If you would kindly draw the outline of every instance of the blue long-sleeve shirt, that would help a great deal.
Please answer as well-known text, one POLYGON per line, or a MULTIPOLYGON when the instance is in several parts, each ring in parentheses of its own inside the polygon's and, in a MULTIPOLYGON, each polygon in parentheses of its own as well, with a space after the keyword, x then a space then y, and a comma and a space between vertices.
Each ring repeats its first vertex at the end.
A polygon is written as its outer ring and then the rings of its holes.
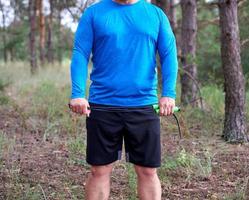
POLYGON ((175 98, 176 94, 175 90, 176 84, 178 66, 177 59, 177 54, 175 38, 167 18, 161 9, 143 0, 140 0, 133 4, 124 5, 110 0, 102 0, 102 1, 89 7, 83 14, 81 18, 76 32, 75 37, 71 67, 72 93, 71 98, 85 98, 86 83, 88 71, 88 63, 91 52, 92 56, 93 67, 90 76, 91 83, 89 91, 89 102, 107 105, 120 106, 138 106, 154 104, 158 102, 157 91, 157 83, 156 52, 158 51, 160 57, 162 78, 162 96, 175 98))

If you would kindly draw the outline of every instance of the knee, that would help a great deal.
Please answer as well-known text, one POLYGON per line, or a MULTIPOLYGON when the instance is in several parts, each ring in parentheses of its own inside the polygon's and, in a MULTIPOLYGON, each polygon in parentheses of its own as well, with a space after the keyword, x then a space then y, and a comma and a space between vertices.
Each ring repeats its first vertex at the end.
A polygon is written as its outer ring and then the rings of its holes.
POLYGON ((112 169, 113 167, 110 163, 109 165, 97 166, 91 166, 91 175, 96 178, 106 177, 111 175, 112 169))
POLYGON ((157 176, 157 169, 155 168, 151 168, 139 166, 135 165, 135 170, 138 177, 139 178, 155 178, 153 177, 157 176))

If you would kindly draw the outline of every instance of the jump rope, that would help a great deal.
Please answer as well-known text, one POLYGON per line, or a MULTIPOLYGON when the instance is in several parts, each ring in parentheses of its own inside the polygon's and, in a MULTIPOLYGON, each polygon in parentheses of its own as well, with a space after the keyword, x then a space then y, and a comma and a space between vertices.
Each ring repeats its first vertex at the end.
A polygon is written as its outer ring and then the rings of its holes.
MULTIPOLYGON (((93 105, 95 106, 90 106, 92 107, 87 109, 92 110, 101 111, 110 112, 134 112, 134 109, 132 109, 121 107, 104 106, 98 105, 93 105)), ((180 126, 179 121, 175 113, 179 112, 182 110, 178 107, 176 105, 173 109, 173 116, 175 119, 178 127, 179 137, 181 139, 182 139, 182 135, 180 126)), ((153 106, 152 104, 153 110, 154 108, 155 113, 159 115, 160 111, 160 106, 158 104, 154 104, 153 106)), ((136 108, 136 111, 151 112, 151 110, 146 107, 139 107, 141 108, 136 108)), ((71 106, 69 103, 68 105, 71 110, 71 106)))

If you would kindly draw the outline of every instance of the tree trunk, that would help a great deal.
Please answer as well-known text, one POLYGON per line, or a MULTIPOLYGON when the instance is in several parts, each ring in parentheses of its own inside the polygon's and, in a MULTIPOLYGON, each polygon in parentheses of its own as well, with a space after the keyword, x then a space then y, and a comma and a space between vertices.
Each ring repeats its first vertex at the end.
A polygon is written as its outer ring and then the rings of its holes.
POLYGON ((53 50, 52 35, 53 18, 54 5, 53 0, 49 0, 50 6, 50 12, 48 22, 48 31, 47 46, 47 59, 49 63, 53 63, 54 58, 53 54, 53 50))
POLYGON ((156 0, 156 5, 162 9, 164 11, 167 16, 169 16, 170 5, 169 0, 156 0))
POLYGON ((172 29, 174 33, 176 33, 177 25, 176 10, 176 0, 170 0, 169 9, 169 18, 172 29))
POLYGON ((40 59, 41 64, 43 67, 45 60, 45 31, 46 33, 45 26, 45 17, 43 13, 43 0, 36 0, 38 1, 37 4, 38 8, 37 8, 39 12, 39 43, 40 59))
MULTIPOLYGON (((167 14, 169 11, 169 0, 155 0, 155 5, 156 5, 162 9, 167 16, 169 15, 167 14)), ((159 83, 158 87, 160 94, 162 91, 162 79, 161 66, 159 62, 158 61, 159 57, 157 60, 158 79, 158 83, 159 83)))
POLYGON ((2 22, 3 28, 2 26, 3 31, 2 33, 3 49, 3 54, 5 64, 7 61, 7 56, 6 41, 6 18, 2 2, 0 2, 0 10, 2 13, 2 22))
POLYGON ((246 134, 245 109, 245 82, 242 68, 241 64, 240 49, 240 42, 238 21, 238 17, 237 8, 238 10, 237 0, 219 0, 219 13, 220 17, 221 37, 221 50, 222 64, 225 82, 224 81, 225 97, 225 115, 223 135, 226 141, 233 142, 233 143, 248 142, 248 137, 246 134))
POLYGON ((181 61, 183 69, 183 70, 187 72, 187 73, 182 72, 184 73, 181 75, 181 102, 185 105, 191 103, 192 107, 198 105, 198 102, 196 101, 197 97, 197 87, 187 74, 191 74, 192 78, 197 79, 197 68, 195 63, 196 53, 196 45, 197 23, 197 4, 196 0, 181 0, 182 17, 182 21, 181 44, 181 61))
MULTIPOLYGON (((156 5, 162 9, 169 19, 171 26, 172 29, 175 34, 176 26, 176 11, 175 6, 176 2, 175 1, 177 0, 151 0, 151 3, 156 5)), ((161 67, 158 67, 158 82, 161 83, 162 79, 161 74, 161 67)), ((159 92, 161 92, 162 86, 161 84, 158 85, 159 92)), ((160 63, 157 62, 157 65, 160 66, 160 63)))
POLYGON ((29 43, 30 57, 31 73, 33 74, 37 72, 37 67, 36 50, 35 40, 36 24, 36 0, 29 0, 29 18, 30 28, 29 39, 29 43))
POLYGON ((177 26, 176 9, 175 7, 177 3, 176 0, 151 0, 151 3, 156 5, 162 9, 169 19, 171 26, 174 32, 175 32, 175 30, 177 26))
POLYGON ((155 5, 157 5, 157 0, 151 0, 151 3, 155 5))
POLYGON ((62 48, 63 50, 62 43, 63 45, 62 36, 62 31, 61 20, 62 20, 61 13, 61 9, 59 6, 58 13, 58 27, 59 25, 58 30, 58 60, 61 65, 62 61, 62 48))

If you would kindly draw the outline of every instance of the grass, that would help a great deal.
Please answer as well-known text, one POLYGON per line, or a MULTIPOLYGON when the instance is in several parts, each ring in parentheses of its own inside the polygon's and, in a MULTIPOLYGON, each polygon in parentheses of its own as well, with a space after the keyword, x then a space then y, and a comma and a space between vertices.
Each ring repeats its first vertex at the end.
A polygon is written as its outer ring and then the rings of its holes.
POLYGON ((8 104, 10 100, 9 97, 4 94, 4 91, 6 87, 10 85, 10 83, 9 79, 6 79, 6 77, 0 77, 0 106, 3 105, 4 105, 8 104))
POLYGON ((2 167, 4 160, 4 156, 3 153, 4 155, 4 150, 7 143, 6 140, 7 140, 6 137, 2 131, 0 133, 0 169, 2 169, 2 167))
POLYGON ((210 112, 215 116, 223 116, 224 114, 224 105, 225 95, 223 91, 223 88, 220 88, 216 85, 209 85, 207 86, 206 86, 201 89, 201 93, 202 93, 205 104, 206 109, 210 112))
POLYGON ((246 113, 245 111, 247 120, 249 123, 249 90, 246 94, 246 113))
POLYGON ((175 155, 171 156, 165 156, 161 167, 159 170, 159 175, 163 181, 164 182, 169 182, 169 180, 164 181, 166 180, 163 179, 168 179, 170 178, 166 175, 174 171, 180 170, 185 175, 188 180, 194 177, 201 179, 207 179, 211 176, 212 170, 212 158, 209 151, 207 150, 202 153, 202 154, 198 155, 197 153, 189 152, 187 152, 183 147, 183 149, 176 153, 175 155))
POLYGON ((6 133, 1 130, 0 131, 0 170, 2 169, 4 162, 7 162, 9 157, 10 157, 10 155, 14 150, 15 143, 15 139, 11 139, 7 137, 6 133))
POLYGON ((22 183, 22 181, 20 178, 21 176, 17 173, 19 172, 12 172, 17 174, 14 175, 14 174, 11 175, 15 176, 15 180, 12 180, 12 181, 5 192, 5 196, 6 200, 20 199, 35 200, 47 199, 46 195, 43 188, 40 184, 32 185, 28 183, 22 183))
POLYGON ((66 200, 68 199, 73 200, 81 200, 85 199, 84 196, 84 192, 83 187, 78 185, 74 185, 74 183, 68 180, 65 180, 65 185, 62 187, 66 188, 68 194, 66 198, 66 196, 62 197, 62 196, 56 198, 66 200))
MULTIPOLYGON (((84 118, 70 115, 67 105, 69 100, 70 90, 69 67, 70 63, 68 61, 62 66, 57 65, 44 67, 36 76, 30 76, 30 70, 27 63, 19 62, 12 64, 12 68, 0 64, 0 68, 3 72, 0 76, 0 88, 4 88, 11 85, 10 96, 18 100, 17 103, 28 108, 26 111, 28 115, 34 117, 35 114, 38 118, 44 119, 43 125, 46 132, 44 138, 56 134, 62 133, 75 134, 79 134, 84 126, 84 118)), ((201 135, 221 135, 223 127, 224 105, 224 94, 223 89, 215 85, 201 87, 202 96, 203 95, 205 111, 198 109, 194 109, 190 107, 186 107, 180 115, 184 115, 183 119, 185 120, 188 128, 201 129, 201 135)), ((0 94, 0 103, 5 104, 9 102, 9 97, 0 94)), ((177 100, 177 105, 179 105, 180 97, 180 85, 177 84, 178 97, 177 100)), ((249 108, 249 101, 246 102, 247 111, 249 108)), ((175 126, 170 127, 170 129, 177 131, 175 126)), ((246 111, 247 118, 249 121, 249 115, 246 111)), ((247 100, 249 97, 249 92, 247 92, 247 100)))
POLYGON ((7 105, 10 101, 9 97, 7 97, 4 93, 0 91, 0 106, 3 105, 7 105))
POLYGON ((246 186, 247 182, 249 179, 247 178, 246 177, 247 181, 246 180, 244 184, 242 184, 240 183, 236 185, 235 192, 233 193, 226 194, 223 199, 224 200, 247 200, 248 197, 245 196, 246 190, 246 186))
POLYGON ((85 136, 82 134, 70 139, 69 140, 67 143, 67 147, 69 151, 69 162, 71 162, 75 164, 84 166, 85 167, 89 167, 86 162, 85 160, 86 156, 86 143, 85 136))
MULTIPOLYGON (((11 84, 5 84, 6 81, 3 81, 2 87, 8 87, 9 93, 9 97, 0 94, 0 104, 7 104, 9 98, 13 98, 18 106, 25 108, 27 118, 37 118, 42 120, 42 127, 44 131, 44 139, 50 136, 61 133, 74 134, 80 133, 85 124, 84 117, 73 115, 73 116, 69 114, 68 104, 70 95, 69 62, 65 62, 63 66, 56 64, 52 66, 48 66, 39 71, 38 75, 31 76, 29 67, 27 63, 17 62, 12 64, 12 68, 8 67, 8 64, 4 65, 0 65, 1 74, 0 76, 0 80, 4 80, 4 77, 9 77, 11 84)), ((33 123, 35 130, 41 128, 35 126, 37 123, 33 123)), ((0 89, 1 87, 1 81, 0 83, 0 89)))
POLYGON ((129 162, 127 165, 128 176, 128 180, 129 194, 129 200, 136 200, 137 198, 137 183, 135 170, 133 166, 133 164, 132 166, 129 162))

